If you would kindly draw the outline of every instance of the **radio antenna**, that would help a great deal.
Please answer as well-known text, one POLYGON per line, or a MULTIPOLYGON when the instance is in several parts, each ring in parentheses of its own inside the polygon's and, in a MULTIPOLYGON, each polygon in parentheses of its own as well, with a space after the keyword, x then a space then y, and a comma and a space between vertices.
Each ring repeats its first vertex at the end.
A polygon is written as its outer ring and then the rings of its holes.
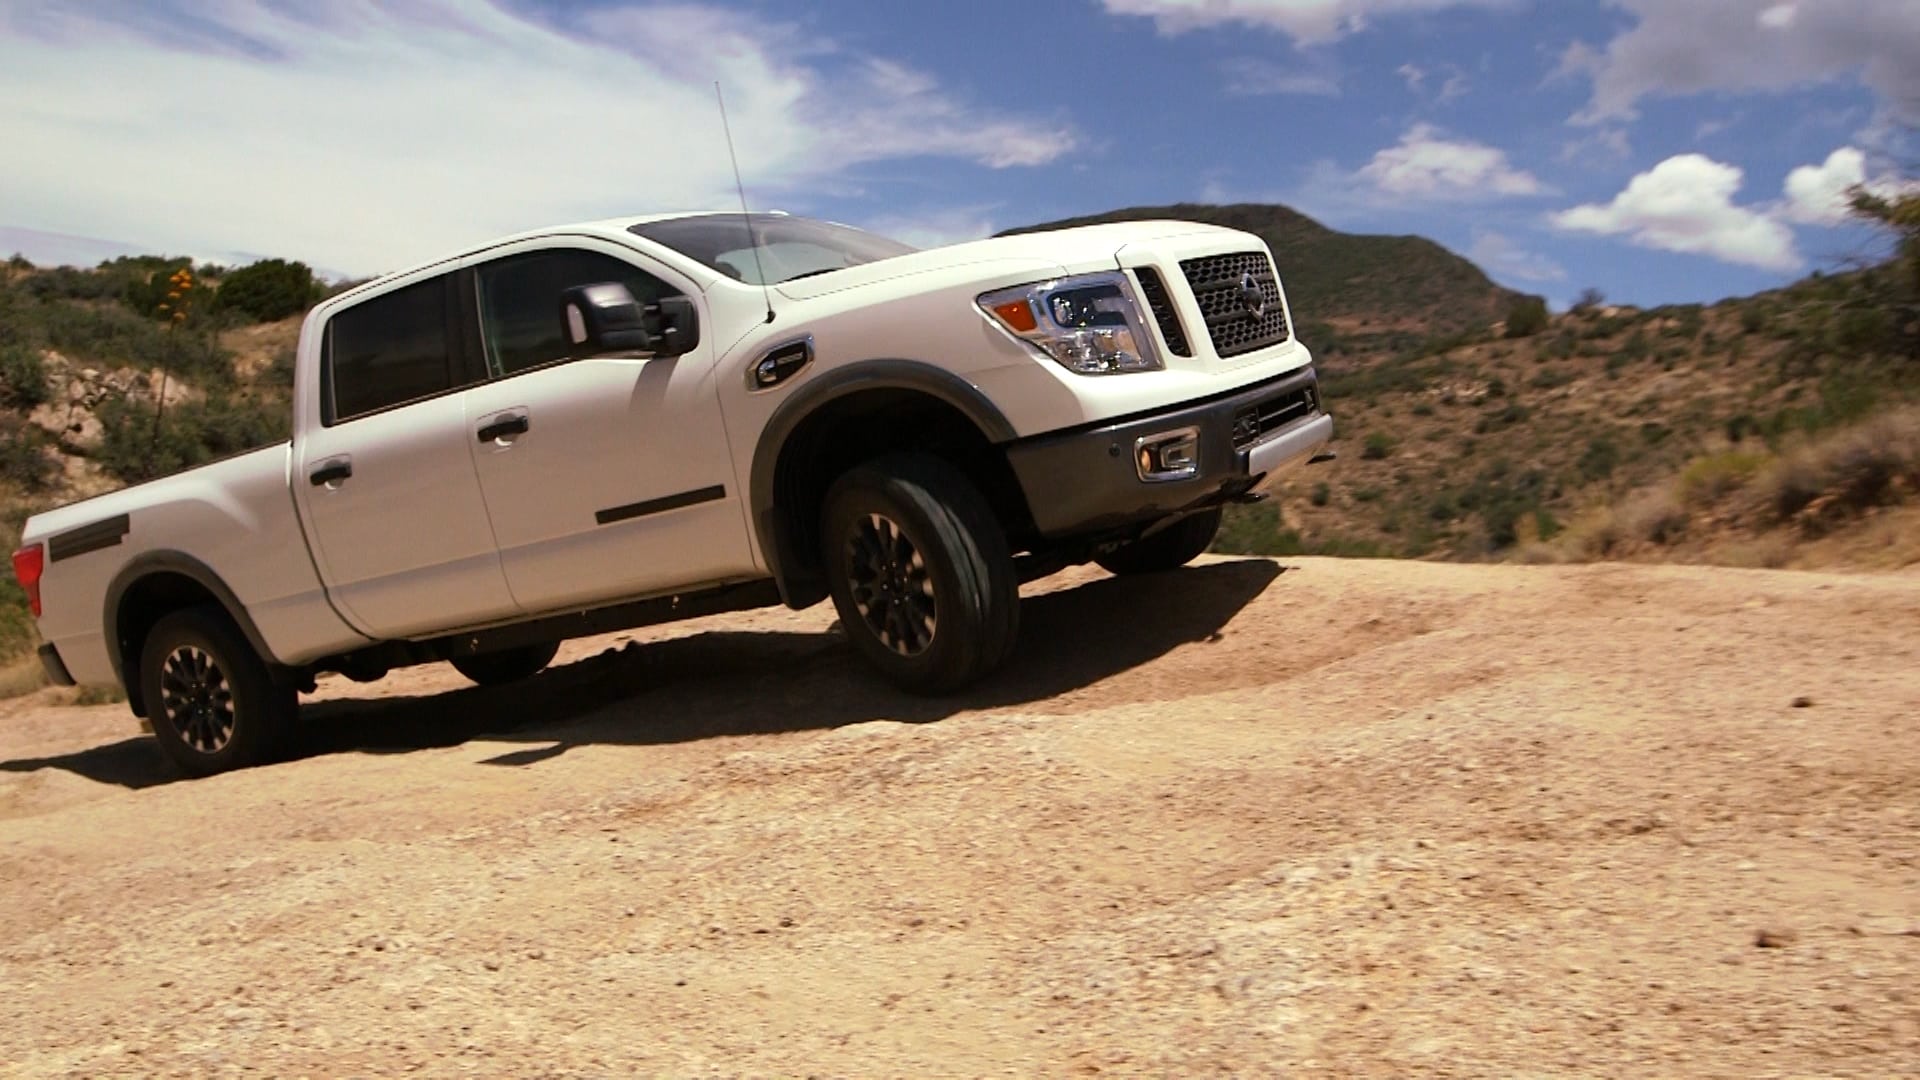
POLYGON ((771 292, 761 260, 761 255, 741 177, 720 82, 716 80, 714 86, 723 124, 723 129, 736 182, 736 189, 740 200, 742 216, 748 235, 749 245, 753 253, 755 270, 763 289, 763 295, 766 306, 766 323, 771 323, 776 319, 771 299, 771 292))

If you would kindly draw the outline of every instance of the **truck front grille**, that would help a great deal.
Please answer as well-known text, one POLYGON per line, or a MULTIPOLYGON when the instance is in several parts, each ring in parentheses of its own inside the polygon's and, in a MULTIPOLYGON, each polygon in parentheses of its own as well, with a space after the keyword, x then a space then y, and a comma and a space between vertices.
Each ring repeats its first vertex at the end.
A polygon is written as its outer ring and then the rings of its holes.
POLYGON ((1185 259, 1180 264, 1205 320, 1206 328, 1216 354, 1222 357, 1238 356, 1286 341, 1290 335, 1277 275, 1268 257, 1261 251, 1185 259))
POLYGON ((1239 409, 1233 418, 1232 441, 1235 450, 1244 450, 1259 442, 1267 435, 1294 421, 1311 415, 1319 411, 1316 386, 1310 383, 1304 387, 1263 400, 1239 409))
POLYGON ((1191 357, 1191 348, 1160 275, 1153 267, 1142 266, 1135 270, 1142 294, 1168 348, 1176 356, 1191 357))

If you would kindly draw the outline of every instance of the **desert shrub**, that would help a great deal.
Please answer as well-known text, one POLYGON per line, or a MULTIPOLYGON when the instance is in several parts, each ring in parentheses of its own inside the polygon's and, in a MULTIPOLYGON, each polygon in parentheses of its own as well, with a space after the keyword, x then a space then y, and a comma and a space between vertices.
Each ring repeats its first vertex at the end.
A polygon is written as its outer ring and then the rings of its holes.
POLYGON ((0 479, 28 492, 43 490, 50 481, 56 469, 56 462, 45 453, 46 437, 38 427, 12 414, 0 413, 0 479))
POLYGON ((1705 507, 1717 504, 1749 483, 1771 459, 1766 454, 1735 450, 1729 450, 1696 459, 1681 472, 1679 483, 1681 500, 1688 506, 1705 507))
POLYGON ((1544 368, 1533 375, 1528 382, 1529 386, 1536 389, 1553 389, 1567 385, 1574 380, 1574 376, 1569 372, 1560 369, 1550 368, 1544 368))
POLYGON ((51 394, 43 360, 39 350, 23 344, 0 345, 0 403, 17 410, 27 411, 50 400, 51 394))
POLYGON ((1309 501, 1314 507, 1326 507, 1330 502, 1330 486, 1323 481, 1315 485, 1311 491, 1309 501))
POLYGON ((1414 416, 1421 417, 1429 417, 1434 415, 1435 411, 1432 405, 1424 401, 1415 403, 1410 410, 1414 416))
POLYGON ((1477 434, 1486 434, 1519 424, 1527 420, 1531 414, 1527 407, 1516 402, 1509 404, 1496 412, 1483 416, 1476 425, 1475 430, 1477 434))
POLYGON ((1505 336, 1511 339, 1531 337, 1547 329, 1550 324, 1550 318, 1544 298, 1528 296, 1516 299, 1507 312, 1505 336))
POLYGON ((1629 538, 1660 546, 1671 544, 1683 536, 1689 522, 1688 512, 1673 492, 1665 487, 1642 492, 1629 500, 1621 507, 1619 517, 1622 531, 1629 538))
MULTIPOLYGON (((171 309, 177 304, 170 297, 172 275, 181 270, 191 271, 191 260, 182 258, 175 260, 151 260, 145 265, 130 273, 121 293, 121 298, 129 310, 142 317, 162 322, 169 321, 171 309), (162 304, 168 305, 168 311, 161 311, 162 304)), ((197 303, 203 290, 196 288, 187 290, 192 299, 188 304, 188 311, 203 306, 197 303)))
POLYGON ((275 321, 300 313, 320 299, 322 290, 309 267, 298 261, 290 262, 280 259, 267 259, 227 273, 215 295, 216 309, 241 313, 258 321, 275 321))
POLYGON ((1620 463, 1621 455, 1617 445, 1607 436, 1596 436, 1590 439, 1577 464, 1580 475, 1590 481, 1603 480, 1610 476, 1620 463))
POLYGON ((282 404, 210 396, 206 401, 175 404, 167 410, 156 431, 154 406, 151 401, 112 398, 98 410, 105 434, 95 457, 103 469, 127 483, 139 482, 198 465, 214 459, 279 442, 288 437, 290 417, 282 404))
POLYGON ((1381 460, 1390 456, 1395 448, 1396 442, 1393 437, 1384 432, 1375 431, 1368 434, 1364 441, 1361 457, 1365 460, 1381 460))
POLYGON ((260 376, 261 381, 270 386, 285 388, 291 388, 295 381, 297 350, 293 347, 286 347, 277 352, 270 363, 260 376))
POLYGON ((1593 287, 1587 287, 1581 291, 1570 309, 1574 312, 1583 314, 1597 310, 1605 304, 1605 295, 1600 289, 1593 287))
POLYGON ((1763 472, 1756 484, 1763 508, 1777 521, 1790 521, 1820 504, 1824 519, 1843 518, 1920 493, 1920 410, 1910 409, 1883 415, 1785 456, 1763 472))

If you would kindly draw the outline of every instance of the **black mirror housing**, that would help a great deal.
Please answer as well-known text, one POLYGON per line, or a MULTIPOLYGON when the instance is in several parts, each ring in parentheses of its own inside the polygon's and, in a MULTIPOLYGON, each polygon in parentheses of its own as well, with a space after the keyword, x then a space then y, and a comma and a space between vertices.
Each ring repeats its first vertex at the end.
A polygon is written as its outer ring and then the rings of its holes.
POLYGON ((586 355, 644 352, 659 356, 679 356, 691 351, 699 342, 697 310, 688 296, 669 296, 654 304, 641 305, 624 284, 609 282, 572 287, 561 293, 560 316, 565 340, 586 355))

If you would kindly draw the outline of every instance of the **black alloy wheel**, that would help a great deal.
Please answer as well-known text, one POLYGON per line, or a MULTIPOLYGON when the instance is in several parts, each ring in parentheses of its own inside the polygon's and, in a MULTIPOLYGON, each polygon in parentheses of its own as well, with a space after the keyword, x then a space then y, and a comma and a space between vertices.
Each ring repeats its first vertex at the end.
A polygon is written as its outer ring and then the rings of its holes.
POLYGON ((871 633, 895 653, 907 657, 921 655, 931 646, 938 630, 938 605, 935 587, 924 557, 898 523, 879 513, 870 513, 849 534, 845 550, 846 572, 853 601, 871 633))
POLYGON ((174 649, 162 663, 160 681, 162 718, 194 752, 204 755, 217 754, 231 744, 237 719, 232 688, 215 658, 197 645, 183 644, 174 649))
POLYGON ((297 692, 290 686, 275 681, 268 666, 222 609, 210 606, 171 612, 152 625, 140 652, 137 673, 144 712, 165 755, 189 776, 205 776, 272 760, 292 727, 297 711, 297 692))
POLYGON ((923 454, 891 454, 857 466, 836 479, 824 499, 818 546, 830 594, 850 643, 884 678, 913 693, 951 693, 985 676, 1007 659, 1017 635, 1019 600, 1017 575, 1002 526, 984 496, 964 472, 943 459, 923 454))

